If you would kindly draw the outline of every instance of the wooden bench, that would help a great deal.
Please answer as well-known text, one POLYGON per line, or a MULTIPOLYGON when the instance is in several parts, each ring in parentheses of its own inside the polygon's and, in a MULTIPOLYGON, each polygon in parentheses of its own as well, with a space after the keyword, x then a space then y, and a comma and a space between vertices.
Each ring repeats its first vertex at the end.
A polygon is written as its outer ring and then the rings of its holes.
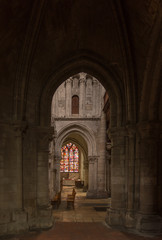
POLYGON ((51 203, 53 207, 54 209, 56 205, 57 208, 59 208, 59 206, 61 203, 61 190, 60 193, 59 191, 51 201, 51 203))
POLYGON ((68 194, 67 197, 67 208, 71 205, 73 208, 74 210, 74 205, 76 192, 74 188, 73 189, 72 194, 68 194))

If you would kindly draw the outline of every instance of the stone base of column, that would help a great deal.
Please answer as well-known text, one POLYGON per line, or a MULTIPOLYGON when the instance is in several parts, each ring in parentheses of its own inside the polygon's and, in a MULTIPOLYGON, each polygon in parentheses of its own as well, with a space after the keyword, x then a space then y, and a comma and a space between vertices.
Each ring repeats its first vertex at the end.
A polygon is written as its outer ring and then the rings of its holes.
POLYGON ((148 215, 140 213, 136 214, 133 213, 133 211, 127 211, 120 209, 113 209, 111 208, 107 210, 107 215, 105 219, 106 223, 111 226, 114 227, 121 229, 122 228, 126 230, 131 231, 135 233, 151 235, 157 235, 162 233, 162 217, 157 215, 148 215))
POLYGON ((135 228, 136 221, 134 211, 130 210, 127 210, 126 214, 125 215, 125 226, 128 230, 128 228, 131 229, 135 228))
POLYGON ((10 235, 15 234, 17 234, 21 232, 27 231, 29 228, 27 220, 27 213, 24 211, 20 209, 11 211, 4 210, 0 210, 0 236, 10 235))
POLYGON ((106 191, 97 191, 97 198, 103 198, 101 199, 105 198, 108 198, 108 192, 106 191))
POLYGON ((96 191, 92 191, 88 190, 86 196, 88 198, 96 198, 97 196, 97 192, 96 191))
POLYGON ((108 225, 116 227, 123 227, 125 223, 125 210, 121 209, 113 209, 111 208, 107 210, 107 215, 105 219, 105 221, 106 221, 108 225))
POLYGON ((108 192, 106 191, 90 191, 88 190, 87 194, 87 198, 94 198, 99 199, 108 198, 108 192))
POLYGON ((30 230, 47 229, 51 228, 53 226, 54 220, 52 212, 52 207, 50 206, 40 206, 42 207, 38 207, 37 212, 37 216, 31 219, 30 218, 29 224, 30 230))
POLYGON ((140 213, 139 212, 136 216, 136 228, 139 232, 143 233, 152 234, 158 234, 162 233, 162 217, 157 215, 148 215, 140 213))
POLYGON ((83 186, 83 192, 87 192, 88 188, 87 184, 86 186, 83 186))

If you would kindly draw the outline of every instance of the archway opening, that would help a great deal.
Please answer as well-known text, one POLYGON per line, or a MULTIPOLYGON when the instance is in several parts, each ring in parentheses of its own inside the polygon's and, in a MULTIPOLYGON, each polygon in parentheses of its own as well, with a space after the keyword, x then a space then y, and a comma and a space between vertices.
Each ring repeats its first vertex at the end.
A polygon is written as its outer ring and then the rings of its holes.
POLYGON ((86 73, 82 72, 69 78, 60 85, 53 96, 51 108, 51 124, 56 135, 53 146, 52 154, 51 158, 53 162, 52 166, 54 170, 54 177, 52 177, 53 184, 49 184, 51 189, 50 188, 51 197, 52 197, 62 190, 64 186, 73 186, 76 188, 82 188, 82 192, 86 192, 86 198, 99 199, 106 199, 110 194, 111 187, 110 186, 110 165, 111 161, 108 162, 110 155, 107 157, 106 149, 107 141, 107 136, 106 132, 109 125, 110 117, 110 109, 109 98, 104 87, 102 85, 96 78, 86 73), (77 148, 78 160, 74 160, 75 152, 77 148))
MULTIPOLYGON (((91 56, 81 54, 77 58, 73 59, 66 64, 60 67, 57 71, 50 74, 49 79, 45 88, 42 93, 40 104, 40 125, 43 126, 49 127, 51 117, 54 128, 54 140, 55 158, 59 166, 60 156, 59 157, 60 151, 59 150, 64 138, 70 133, 72 127, 73 131, 79 132, 85 139, 88 147, 88 165, 89 169, 88 186, 87 197, 91 198, 94 196, 101 197, 105 196, 105 184, 106 186, 104 175, 106 167, 103 163, 105 156, 105 136, 109 135, 112 143, 111 160, 112 158, 111 170, 111 207, 108 211, 108 221, 110 224, 115 221, 115 224, 121 225, 120 219, 120 215, 124 216, 123 213, 127 203, 126 198, 126 184, 125 180, 126 176, 126 172, 125 155, 126 155, 125 142, 126 130, 124 126, 126 118, 127 108, 125 102, 125 95, 123 94, 123 90, 119 75, 116 75, 114 71, 109 64, 105 67, 91 56), (89 128, 89 124, 77 126, 77 123, 71 123, 67 121, 68 125, 66 128, 61 130, 62 122, 61 120, 66 118, 64 116, 56 118, 51 115, 51 104, 54 92, 56 93, 56 89, 63 83, 70 87, 73 76, 78 76, 78 71, 85 71, 83 75, 83 84, 91 75, 94 80, 99 79, 99 83, 103 84, 108 93, 111 105, 110 110, 110 131, 108 132, 105 126, 105 115, 102 113, 100 121, 102 120, 102 126, 104 125, 100 130, 96 136, 93 133, 89 128), (102 163, 97 175, 94 173, 98 167, 98 161, 102 163), (104 141, 96 145, 96 140, 101 137, 104 141), (97 145, 100 150, 100 158, 97 154, 97 145), (60 131, 55 131, 58 126, 60 131), (119 212, 118 209, 122 209, 119 212)), ((67 118, 76 120, 77 116, 73 117, 71 115, 67 118)), ((68 101, 66 101, 66 105, 71 111, 71 106, 69 107, 68 101)), ((90 126, 95 126, 94 121, 90 126)), ((94 129, 98 129, 97 123, 94 129)), ((59 109, 55 106, 54 104, 54 109, 59 109)), ((56 186, 60 186, 59 181, 56 186)), ((61 101, 59 106, 62 106, 61 101)))

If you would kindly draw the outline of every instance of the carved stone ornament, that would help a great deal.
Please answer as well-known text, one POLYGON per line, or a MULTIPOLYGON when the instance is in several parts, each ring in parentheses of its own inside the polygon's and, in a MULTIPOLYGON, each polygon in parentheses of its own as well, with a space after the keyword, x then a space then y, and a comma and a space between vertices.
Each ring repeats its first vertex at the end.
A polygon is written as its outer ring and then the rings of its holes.
POLYGON ((83 85, 81 86, 84 86, 86 81, 86 75, 88 74, 84 73, 80 73, 80 76, 79 83, 83 85))
POLYGON ((106 145, 106 150, 109 151, 110 151, 112 146, 111 142, 107 142, 106 145))
POLYGON ((69 82, 69 85, 72 81, 72 78, 70 76, 70 78, 66 80, 66 84, 68 84, 69 82))
POLYGON ((98 158, 97 156, 89 156, 88 159, 89 164, 90 163, 94 163, 97 162, 98 158))

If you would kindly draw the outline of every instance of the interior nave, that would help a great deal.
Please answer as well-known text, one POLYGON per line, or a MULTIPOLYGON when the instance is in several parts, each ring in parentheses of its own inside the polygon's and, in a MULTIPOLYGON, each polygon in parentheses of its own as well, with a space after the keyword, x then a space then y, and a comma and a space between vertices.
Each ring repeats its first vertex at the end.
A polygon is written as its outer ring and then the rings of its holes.
POLYGON ((162 233, 162 110, 162 0, 0 0, 0 7, 0 238, 11 236, 17 237, 20 233, 27 233, 22 238, 33 236, 46 239, 51 238, 59 239, 70 238, 75 231, 75 239, 83 234, 91 239, 109 238, 115 234, 115 239, 124 237, 129 239, 129 233, 133 231, 132 239, 140 238, 144 235, 156 237, 162 233), (74 191, 70 191, 68 198, 68 204, 75 204, 75 210, 63 208, 64 186, 74 186, 74 191), (105 211, 96 211, 93 204, 102 204, 111 198, 110 204, 105 211), (94 222, 76 222, 79 217, 83 220, 87 219, 94 222), (106 215, 104 223, 96 221, 101 219, 102 214, 106 215), (53 208, 55 202, 60 205, 58 209, 53 208), (70 222, 63 221, 70 217, 70 222), (79 192, 79 185, 83 191, 79 192), (122 232, 123 228, 128 234, 122 232), (85 194, 83 198, 80 194, 85 194))

